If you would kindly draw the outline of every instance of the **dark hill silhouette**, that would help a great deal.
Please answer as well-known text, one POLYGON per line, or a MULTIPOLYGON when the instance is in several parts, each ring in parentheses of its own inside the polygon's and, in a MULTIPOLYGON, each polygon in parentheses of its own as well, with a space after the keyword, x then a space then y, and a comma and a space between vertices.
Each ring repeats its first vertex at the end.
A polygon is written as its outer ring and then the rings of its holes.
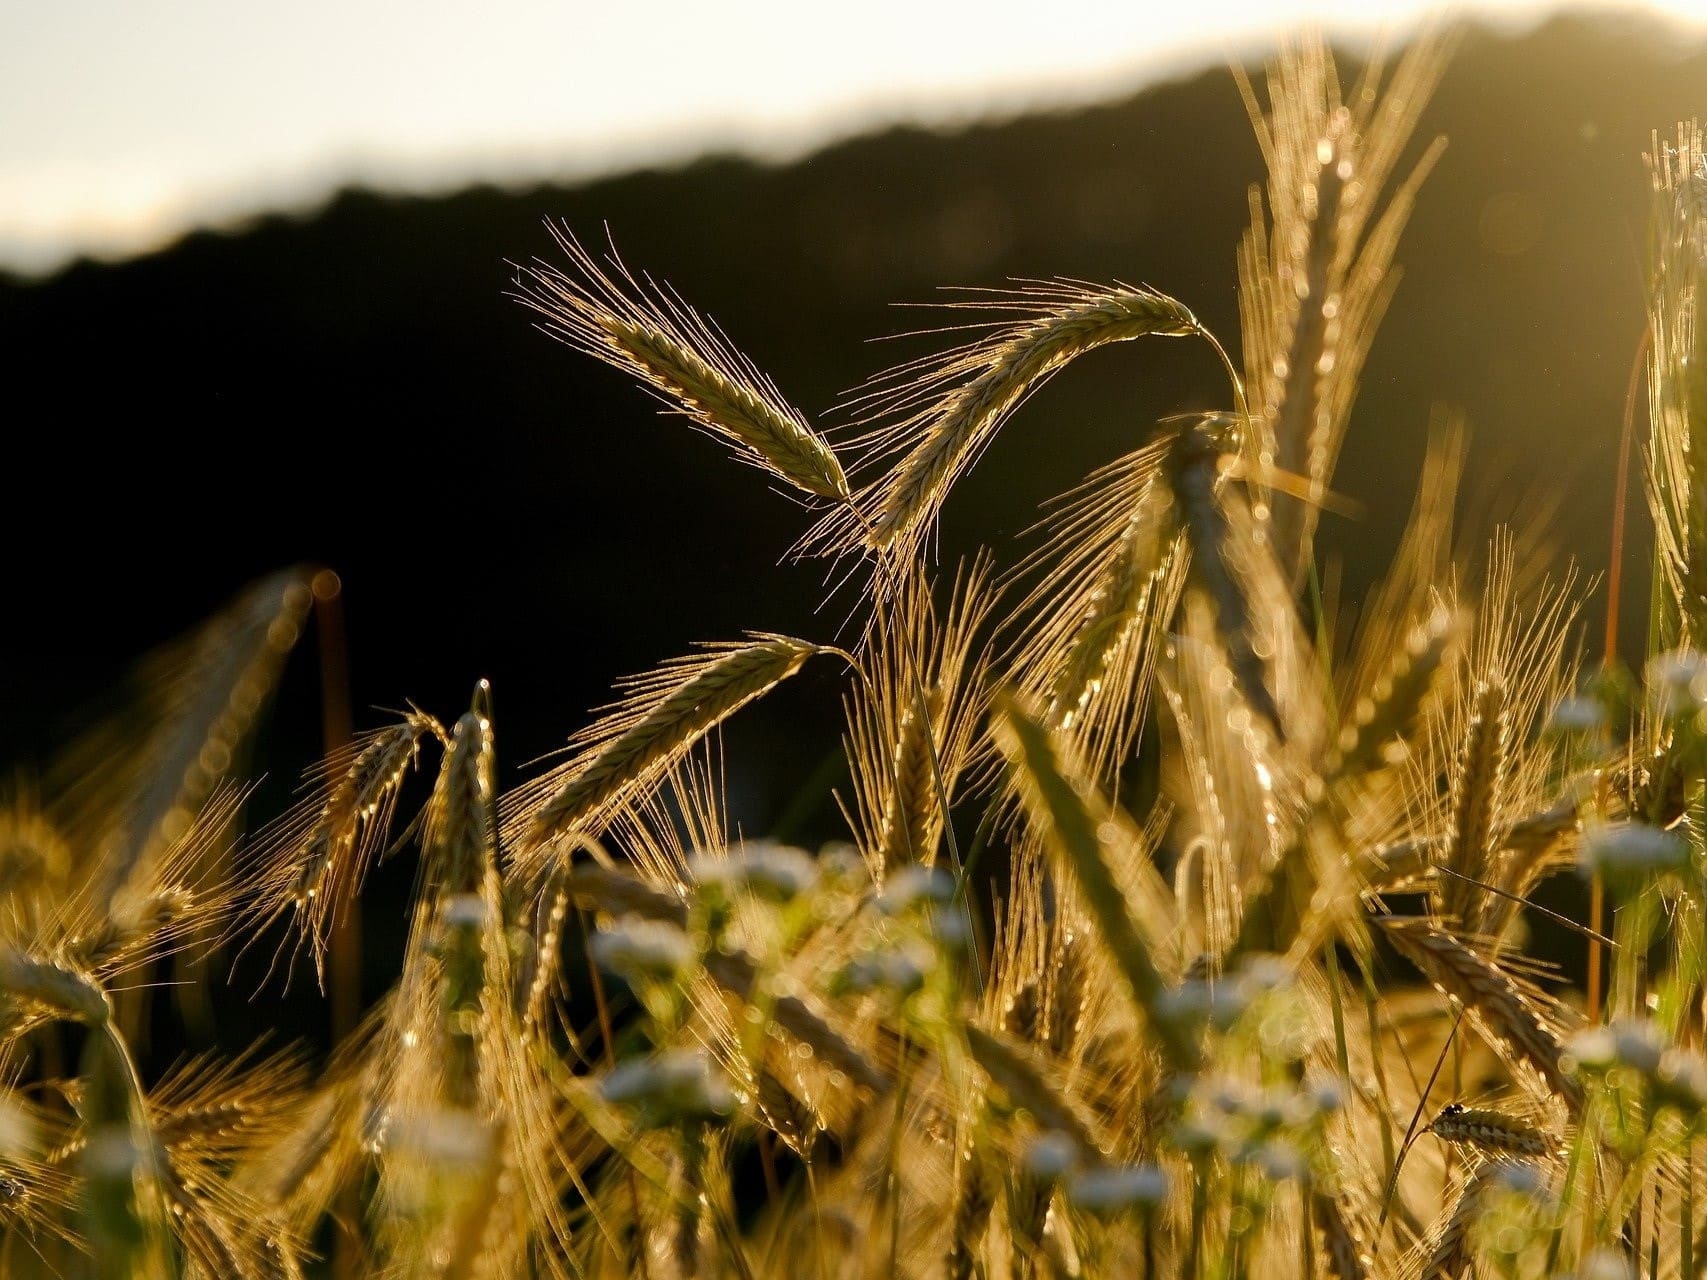
MULTIPOLYGON (((308 220, 266 219, 237 234, 195 234, 163 253, 118 266, 77 265, 44 284, 0 283, 0 346, 8 355, 12 509, 8 625, 0 630, 1 757, 38 757, 65 730, 67 709, 112 682, 135 655, 208 612, 249 577, 292 560, 322 560, 346 579, 357 707, 414 700, 452 714, 478 675, 492 676, 509 763, 557 745, 618 675, 746 627, 829 634, 840 613, 816 617, 821 569, 773 565, 805 525, 802 512, 612 373, 542 338, 505 294, 508 259, 550 250, 541 219, 560 215, 591 239, 607 221, 623 253, 710 312, 809 414, 917 343, 870 347, 861 340, 919 324, 889 303, 930 299, 936 287, 1051 274, 1142 280, 1181 297, 1229 341, 1237 337, 1233 254, 1260 161, 1229 73, 1217 69, 1093 111, 1027 118, 946 136, 904 129, 845 143, 785 169, 724 158, 567 189, 475 190, 432 201, 346 193, 308 220)), ((1466 37, 1420 132, 1451 137, 1400 254, 1408 272, 1372 357, 1337 486, 1369 506, 1361 525, 1330 520, 1325 540, 1346 552, 1348 599, 1391 552, 1435 401, 1460 406, 1475 431, 1474 473, 1561 494, 1561 539, 1592 568, 1603 565, 1617 419, 1641 319, 1639 269, 1648 132, 1707 109, 1707 55, 1654 27, 1573 18, 1518 38, 1466 37)), ((1029 403, 948 506, 943 555, 1022 529, 1038 502, 1121 449, 1157 415, 1222 397, 1209 358, 1178 343, 1098 353, 1029 403)), ((740 722, 733 743, 775 764, 741 771, 749 820, 770 823, 834 737, 834 674, 825 671, 740 722), (809 711, 823 734, 803 748, 792 726, 809 711)), ((262 762, 292 774, 313 747, 313 687, 299 671, 262 762)))

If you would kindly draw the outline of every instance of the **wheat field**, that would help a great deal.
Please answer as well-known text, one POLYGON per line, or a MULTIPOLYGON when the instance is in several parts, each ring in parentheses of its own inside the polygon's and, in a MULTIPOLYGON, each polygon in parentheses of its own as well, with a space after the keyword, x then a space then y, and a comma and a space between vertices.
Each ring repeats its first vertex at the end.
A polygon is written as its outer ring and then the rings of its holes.
POLYGON ((1400 234, 1441 144, 1412 136, 1451 43, 1435 36, 1344 85, 1322 43, 1300 37, 1244 93, 1268 174, 1234 254, 1240 332, 1214 335, 1184 302, 1140 285, 1045 278, 967 293, 945 319, 942 352, 874 377, 824 430, 674 290, 554 225, 555 249, 516 268, 513 293, 545 333, 624 372, 803 506, 798 557, 823 563, 835 602, 817 639, 751 632, 629 677, 547 766, 502 790, 490 689, 473 689, 467 710, 413 708, 372 725, 309 772, 295 808, 250 831, 242 755, 287 657, 325 603, 328 574, 291 570, 259 583, 149 666, 148 732, 96 731, 0 811, 0 1275, 125 1279, 307 1276, 1063 1280, 1068 1277, 1695 1277, 1707 1263, 1707 1056, 1707 238, 1707 144, 1697 123, 1655 132, 1647 305, 1624 438, 1655 531, 1649 635, 1601 638, 1623 586, 1545 563, 1532 528, 1467 538, 1456 522, 1465 433, 1441 426, 1412 495, 1341 494, 1333 483, 1364 360, 1395 292, 1400 234), (1142 424, 1132 446, 1047 507, 1027 554, 938 565, 934 532, 956 486, 1018 407, 1090 350, 1165 337, 1207 346, 1226 375, 1221 409, 1142 424), (150 990, 259 957, 264 995, 294 977, 336 987, 340 925, 381 859, 417 868, 397 981, 328 1058, 270 1042, 145 1078, 136 1044, 162 1016, 150 990), (845 691, 843 839, 814 851, 735 834, 726 807, 719 726, 812 663, 835 669, 845 691), (1412 518, 1387 576, 1358 611, 1340 607, 1317 538, 1321 512, 1407 502, 1412 518), (1581 919, 1545 905, 1558 876, 1580 877, 1581 919), (1536 954, 1541 922, 1569 954, 1536 954))

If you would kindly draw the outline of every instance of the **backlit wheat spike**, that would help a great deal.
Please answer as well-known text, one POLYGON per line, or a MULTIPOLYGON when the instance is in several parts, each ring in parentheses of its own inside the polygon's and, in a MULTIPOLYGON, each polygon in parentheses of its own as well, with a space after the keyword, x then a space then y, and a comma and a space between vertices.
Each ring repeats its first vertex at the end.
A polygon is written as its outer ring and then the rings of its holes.
MULTIPOLYGON (((1307 477, 1312 499, 1326 492, 1364 357, 1391 290, 1390 261, 1421 181, 1439 151, 1433 147, 1377 216, 1378 200, 1444 64, 1439 40, 1426 36, 1413 44, 1383 92, 1374 67, 1344 100, 1326 49, 1317 38, 1286 48, 1270 75, 1270 109, 1265 113, 1245 78, 1239 79, 1269 172, 1267 214, 1256 191, 1251 194, 1252 224, 1240 250, 1241 315, 1249 393, 1260 432, 1250 443, 1260 473, 1276 470, 1307 477)), ((1317 503, 1269 498, 1257 505, 1278 558, 1295 579, 1307 562, 1317 503)))
POLYGON ((891 606, 879 611, 865 642, 864 679, 845 700, 848 725, 846 747, 854 782, 852 824, 860 834, 860 846, 878 881, 898 867, 914 863, 935 864, 946 811, 953 804, 974 749, 988 694, 981 676, 988 663, 977 645, 994 600, 984 559, 956 573, 946 614, 940 615, 931 599, 931 583, 919 569, 899 589, 891 606))
POLYGON ((369 733, 326 760, 315 773, 309 796, 296 808, 273 823, 257 839, 258 858, 262 863, 250 912, 263 923, 289 913, 312 949, 317 967, 322 964, 328 931, 335 916, 359 889, 373 861, 389 837, 398 791, 417 760, 423 741, 447 737, 434 718, 413 711, 397 723, 369 733))
POLYGON ((1099 287, 1068 281, 1042 281, 1006 294, 992 293, 960 305, 1015 319, 939 356, 905 364, 877 378, 857 402, 868 429, 857 443, 862 468, 894 462, 888 472, 856 493, 853 509, 832 511, 806 540, 834 553, 866 548, 889 552, 895 564, 909 562, 920 551, 953 483, 973 466, 1012 411, 1050 377, 1076 357, 1104 345, 1149 336, 1207 335, 1191 312, 1179 302, 1153 290, 1122 285, 1099 287))
POLYGON ((1370 1261, 1353 1232, 1337 1197, 1319 1188, 1312 1188, 1309 1193, 1309 1208, 1311 1221, 1320 1233, 1325 1248, 1324 1253, 1328 1274, 1335 1280, 1365 1280, 1369 1273, 1370 1261))
POLYGON ((1262 717, 1278 740, 1285 738, 1282 719, 1268 684, 1266 668, 1253 643, 1249 602, 1230 560, 1231 543, 1228 517, 1216 492, 1226 443, 1223 421, 1216 415, 1181 429, 1168 458, 1168 475, 1180 521, 1192 550, 1191 579, 1213 609, 1217 633, 1238 689, 1253 712, 1262 717))
POLYGON ((73 866, 73 852, 64 834, 43 808, 34 788, 21 784, 0 792, 0 899, 9 911, 35 918, 65 893, 73 866))
MULTIPOLYGON (((1335 665, 1342 713, 1354 708, 1384 679, 1398 656, 1409 647, 1415 627, 1447 609, 1440 586, 1452 577, 1452 557, 1457 505, 1466 463, 1469 433, 1461 416, 1439 409, 1429 423, 1428 443, 1403 534, 1392 559, 1362 607, 1348 657, 1335 665)), ((1344 724, 1354 723, 1353 714, 1343 714, 1344 724)), ((1467 617, 1459 631, 1468 636, 1467 617)))
POLYGON ((1071 727, 1101 684, 1111 659, 1144 616, 1160 572, 1172 561, 1172 548, 1157 548, 1154 529, 1140 512, 1131 522, 1108 565, 1106 574, 1093 590, 1088 610, 1049 690, 1048 714, 1059 727, 1071 727))
POLYGON ((1077 1104, 1057 1090, 1050 1081, 1051 1065, 1033 1050, 1007 1041, 974 1025, 966 1027, 968 1047, 974 1060, 1015 1105, 1029 1112, 1041 1127, 1064 1134, 1073 1140, 1084 1159, 1095 1161, 1100 1150, 1093 1134, 1091 1118, 1077 1104))
POLYGON ((1039 527, 1046 539, 1015 572, 1015 578, 1036 574, 1036 581, 1014 614, 1020 630, 1006 661, 1013 684, 1041 702, 1051 727, 1069 730, 1098 781, 1109 783, 1145 720, 1157 647, 1178 602, 1188 560, 1181 536, 1169 525, 1166 483, 1160 472, 1170 444, 1165 438, 1098 469, 1075 489, 1056 501, 1039 527))
POLYGON ((660 782, 617 810, 606 833, 596 841, 586 840, 583 852, 605 867, 612 864, 603 847, 606 841, 620 847, 643 881, 652 886, 685 895, 697 880, 696 859, 723 855, 743 843, 727 817, 724 792, 724 770, 719 739, 708 735, 672 765, 660 782))
POLYGON ((1707 641, 1707 194, 1707 136, 1698 120, 1679 124, 1674 140, 1663 142, 1656 133, 1648 162, 1655 194, 1650 253, 1653 282, 1650 295, 1648 495, 1663 573, 1674 613, 1659 641, 1664 646, 1707 641))
MULTIPOLYGON (((488 686, 480 682, 470 711, 458 720, 441 764, 423 833, 427 892, 418 897, 393 1029, 401 1053, 387 1090, 400 1135, 385 1165, 382 1196, 391 1208, 406 1210, 391 1241, 393 1260, 405 1273, 435 1259, 448 1259, 435 1274, 491 1278, 514 1273, 533 1242, 556 1250, 568 1236, 559 1187, 563 1172, 556 1143, 555 1090, 522 1033, 512 1000, 515 984, 498 862, 494 739, 488 686), (408 1199, 419 1179, 444 1193, 423 1230, 409 1227, 408 1199)), ((556 1264, 546 1274, 565 1274, 556 1264)))
POLYGON ((237 1280, 272 1280, 280 1276, 300 1276, 305 1246, 285 1222, 278 1206, 265 1204, 227 1181, 223 1161, 209 1157, 192 1143, 166 1149, 164 1159, 156 1154, 154 1172, 161 1197, 174 1229, 177 1247, 186 1264, 185 1276, 200 1280, 233 1277, 237 1280))
POLYGON ((1434 838, 1414 838, 1401 840, 1369 849, 1359 855, 1359 873, 1368 890, 1373 893, 1393 893, 1414 892, 1430 886, 1439 860, 1441 841, 1434 838))
MULTIPOLYGON (((1011 887, 993 923, 990 982, 986 985, 980 1017, 981 1024, 1000 1028, 1019 1041, 1039 1045, 1063 1062, 1073 1063, 1081 1032, 1092 1004, 1093 960, 1088 934, 1091 926, 1070 898, 1062 899, 1045 859, 1027 850, 1013 862, 1011 887)), ((1167 928, 1146 920, 1144 927, 1148 933, 1165 936, 1167 928)), ((1134 902, 1144 896, 1123 885, 1134 902)))
POLYGON ((1457 1104, 1452 1104, 1442 1110, 1427 1127, 1427 1131, 1447 1142, 1468 1147, 1486 1155, 1497 1157, 1542 1158, 1556 1153, 1560 1144, 1556 1139, 1516 1116, 1489 1108, 1470 1108, 1457 1104))
POLYGON ((1074 781, 1064 769, 1056 742, 1030 709, 1010 696, 997 700, 991 729, 1016 779, 1029 821, 1045 832, 1055 854, 1080 893, 1149 1027, 1175 1065, 1188 1069, 1198 1061, 1199 1049, 1188 1033, 1169 1017, 1159 1016, 1165 984, 1148 945, 1135 926, 1127 901, 1111 872, 1102 845, 1102 830, 1111 826, 1109 803, 1089 787, 1074 781))
POLYGON ((1534 1069, 1556 1095, 1566 1102, 1574 1114, 1580 1112, 1584 1098, 1581 1082, 1564 1066, 1560 1039, 1543 1012, 1538 997, 1527 991, 1512 975, 1455 937, 1422 920, 1381 917, 1380 924, 1394 947, 1420 970, 1438 990, 1464 1006, 1485 1035, 1534 1069))
POLYGON ((1505 685, 1497 676, 1480 682, 1471 693, 1469 714, 1453 779, 1452 824, 1443 864, 1452 874, 1436 878, 1433 888, 1437 914, 1453 919, 1475 920, 1472 908, 1480 891, 1472 881, 1486 881, 1494 850, 1493 841, 1495 823, 1501 811, 1508 764, 1510 726, 1505 685))
POLYGON ((98 883, 82 882, 47 899, 0 900, 0 943, 48 958, 87 974, 103 985, 113 985, 123 976, 210 939, 225 921, 236 888, 217 852, 224 849, 245 795, 224 785, 205 799, 187 828, 159 846, 116 893, 106 894, 98 883))
POLYGON ((8 947, 0 949, 0 993, 5 996, 9 1007, 5 1012, 5 1024, 16 1024, 18 1003, 25 1002, 41 1006, 57 1017, 80 1021, 92 1026, 105 1024, 111 1016, 111 1005, 105 992, 90 975, 52 959, 31 955, 8 947))
POLYGON ((744 642, 707 645, 703 652, 669 661, 650 673, 626 680, 621 687, 627 696, 604 717, 570 740, 571 759, 507 797, 508 815, 518 824, 517 853, 534 868, 552 839, 573 832, 596 833, 616 806, 631 802, 650 787, 711 728, 800 669, 809 657, 826 651, 819 646, 780 635, 759 634, 744 642))
POLYGON ((963 1144, 963 1152, 957 1164, 954 1208, 950 1230, 950 1246, 946 1269, 950 1280, 973 1280, 984 1255, 984 1245, 999 1183, 992 1152, 987 1149, 980 1125, 963 1144))
POLYGON ((1446 608, 1438 608, 1411 630, 1379 679, 1354 703, 1350 720, 1341 730, 1334 759, 1329 764, 1329 776, 1351 775, 1402 760, 1408 752, 1408 736, 1462 628, 1462 621, 1446 608))
POLYGON ((0 1088, 0 1110, 12 1128, 5 1157, 0 1166, 0 1193, 5 1199, 5 1211, 0 1223, 0 1235, 13 1250, 20 1239, 30 1241, 38 1257, 65 1253, 77 1247, 81 1224, 76 1220, 81 1189, 71 1162, 61 1158, 66 1136, 74 1128, 42 1106, 31 1101, 21 1090, 10 1084, 0 1088))
POLYGON ((901 716, 893 750, 893 788, 884 812, 876 864, 880 869, 916 861, 929 865, 936 856, 936 834, 940 829, 943 803, 936 793, 933 758, 944 698, 939 689, 926 690, 918 705, 908 707, 901 716))
POLYGON ((276 1206, 291 1230, 310 1237, 354 1169, 371 1150, 382 1100, 382 1079, 393 1065, 386 1039, 395 992, 369 1013, 355 1033, 340 1044, 311 1093, 290 1105, 280 1117, 278 1135, 260 1144, 236 1165, 230 1181, 262 1203, 276 1206))
POLYGON ((480 1097, 482 1078, 481 1043, 494 1010, 487 1007, 492 992, 507 992, 490 971, 495 957, 488 954, 489 935, 502 936, 500 899, 495 875, 496 852, 494 746, 491 722, 477 709, 459 718, 443 762, 429 813, 427 836, 430 874, 435 883, 438 910, 433 944, 441 981, 439 1031, 444 1043, 442 1095, 445 1106, 471 1112, 480 1097))
POLYGON ((833 450, 756 366, 732 345, 719 328, 651 279, 636 279, 612 252, 608 270, 584 249, 565 226, 547 225, 570 265, 567 272, 542 261, 517 269, 515 298, 544 318, 541 330, 573 347, 632 375, 701 428, 735 446, 740 458, 807 493, 846 504, 850 496, 847 480, 833 450))
POLYGON ((306 571, 292 568, 256 583, 198 631, 149 659, 138 671, 139 714, 148 718, 141 731, 120 722, 96 731, 66 754, 48 781, 50 788, 64 793, 63 811, 76 816, 65 832, 77 847, 105 852, 78 870, 109 894, 188 825, 238 761, 241 748, 274 687, 285 660, 299 636, 311 600, 306 571))
POLYGON ((560 865, 549 874, 535 908, 532 951, 527 960, 531 968, 519 971, 515 997, 523 1035, 530 1038, 539 1031, 545 1020, 547 1005, 560 980, 559 969, 564 927, 567 921, 570 903, 561 881, 568 868, 560 865))
POLYGON ((1045 1033, 1044 1041, 1050 1052, 1063 1059, 1076 1049, 1090 1001, 1092 962, 1089 944, 1082 933, 1069 927, 1058 927, 1055 933, 1050 980, 1047 985, 1045 1033))
POLYGON ((1519 907, 1508 895, 1521 893, 1523 880, 1546 868, 1546 854, 1537 863, 1535 850, 1508 847, 1514 821, 1554 810, 1559 801, 1558 776, 1566 766, 1558 735, 1544 735, 1545 720, 1577 686, 1574 627, 1584 599, 1570 570, 1555 583, 1520 563, 1514 535, 1502 528, 1492 540, 1473 633, 1453 671, 1452 695, 1438 699, 1414 758, 1406 762, 1404 773, 1412 822, 1437 826, 1448 837, 1447 864, 1455 874, 1438 878, 1436 906, 1457 917, 1469 933, 1491 937, 1503 932, 1519 907), (1454 780, 1444 796, 1434 779, 1442 773, 1454 780), (1463 879, 1468 876, 1497 890, 1485 893, 1463 879))
POLYGON ((1500 1165, 1489 1162, 1478 1167, 1462 1185, 1450 1215, 1429 1244, 1426 1258, 1421 1275, 1432 1280, 1458 1280, 1471 1265, 1470 1246, 1470 1231, 1484 1207, 1488 1192, 1499 1175, 1500 1165))

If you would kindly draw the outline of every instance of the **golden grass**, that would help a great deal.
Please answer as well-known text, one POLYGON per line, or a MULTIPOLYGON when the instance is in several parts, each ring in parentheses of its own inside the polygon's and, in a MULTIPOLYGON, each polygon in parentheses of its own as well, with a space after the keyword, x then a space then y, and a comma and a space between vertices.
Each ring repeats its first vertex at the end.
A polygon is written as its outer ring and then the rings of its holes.
POLYGON ((242 750, 312 598, 301 571, 264 581, 154 666, 146 727, 101 729, 33 789, 0 800, 0 1274, 258 1280, 308 1276, 329 1244, 338 1278, 1100 1278, 1693 1276, 1707 1236, 1700 1139, 1707 1130, 1707 694, 1703 442, 1707 437, 1707 161, 1696 125, 1655 151, 1648 474, 1658 551, 1651 662, 1640 680, 1579 671, 1577 579, 1536 569, 1521 531, 1496 532, 1485 557, 1452 554, 1462 431, 1438 431, 1392 571, 1354 626, 1320 585, 1314 532, 1417 185, 1439 147, 1393 182, 1443 55, 1428 42, 1344 92, 1320 43, 1291 46, 1249 101, 1270 176, 1238 254, 1242 338, 1221 409, 1171 417, 1048 509, 1042 546, 1000 580, 986 555, 939 583, 924 552, 948 493, 1022 401, 1090 349, 1147 336, 1208 336, 1184 304, 1144 288, 1064 282, 986 296, 983 337, 879 379, 861 400, 866 432, 843 458, 717 330, 663 288, 558 236, 570 266, 523 268, 517 289, 555 335, 620 368, 819 508, 803 546, 873 561, 851 650, 769 633, 710 647, 631 679, 553 765, 503 794, 489 689, 446 719, 412 708, 312 770, 302 802, 237 850, 242 750), (324 1065, 293 1049, 194 1059, 151 1081, 137 1067, 146 988, 167 956, 277 947, 274 970, 321 959, 376 859, 412 856, 417 872, 398 980, 324 1065), (822 653, 846 662, 844 840, 813 853, 749 837, 726 814, 717 729, 822 653), (1528 952, 1540 921, 1611 957, 1600 1007, 1528 952), (1602 938, 1544 885, 1571 865, 1595 877, 1614 907, 1602 938))

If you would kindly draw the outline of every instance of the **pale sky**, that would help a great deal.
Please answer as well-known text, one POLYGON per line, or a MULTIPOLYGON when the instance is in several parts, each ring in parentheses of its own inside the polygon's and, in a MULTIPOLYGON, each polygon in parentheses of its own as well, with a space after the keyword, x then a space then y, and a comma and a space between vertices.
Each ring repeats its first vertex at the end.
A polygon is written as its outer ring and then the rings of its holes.
MULTIPOLYGON (((844 0, 482 0, 0 0, 0 267, 39 274, 82 252, 111 259, 151 249, 198 225, 226 225, 263 210, 310 208, 346 182, 415 193, 447 190, 476 179, 510 183, 571 178, 684 159, 712 147, 783 159, 848 134, 899 121, 944 124, 1114 96, 1159 78, 1264 48, 1285 26, 1311 20, 1349 38, 1401 34, 1420 15, 1442 6, 1406 0, 844 0)), ((1522 26, 1556 7, 1531 0, 1482 0, 1453 10, 1522 26)), ((1599 8, 1654 10, 1707 25, 1707 0, 1600 4, 1599 8)))

